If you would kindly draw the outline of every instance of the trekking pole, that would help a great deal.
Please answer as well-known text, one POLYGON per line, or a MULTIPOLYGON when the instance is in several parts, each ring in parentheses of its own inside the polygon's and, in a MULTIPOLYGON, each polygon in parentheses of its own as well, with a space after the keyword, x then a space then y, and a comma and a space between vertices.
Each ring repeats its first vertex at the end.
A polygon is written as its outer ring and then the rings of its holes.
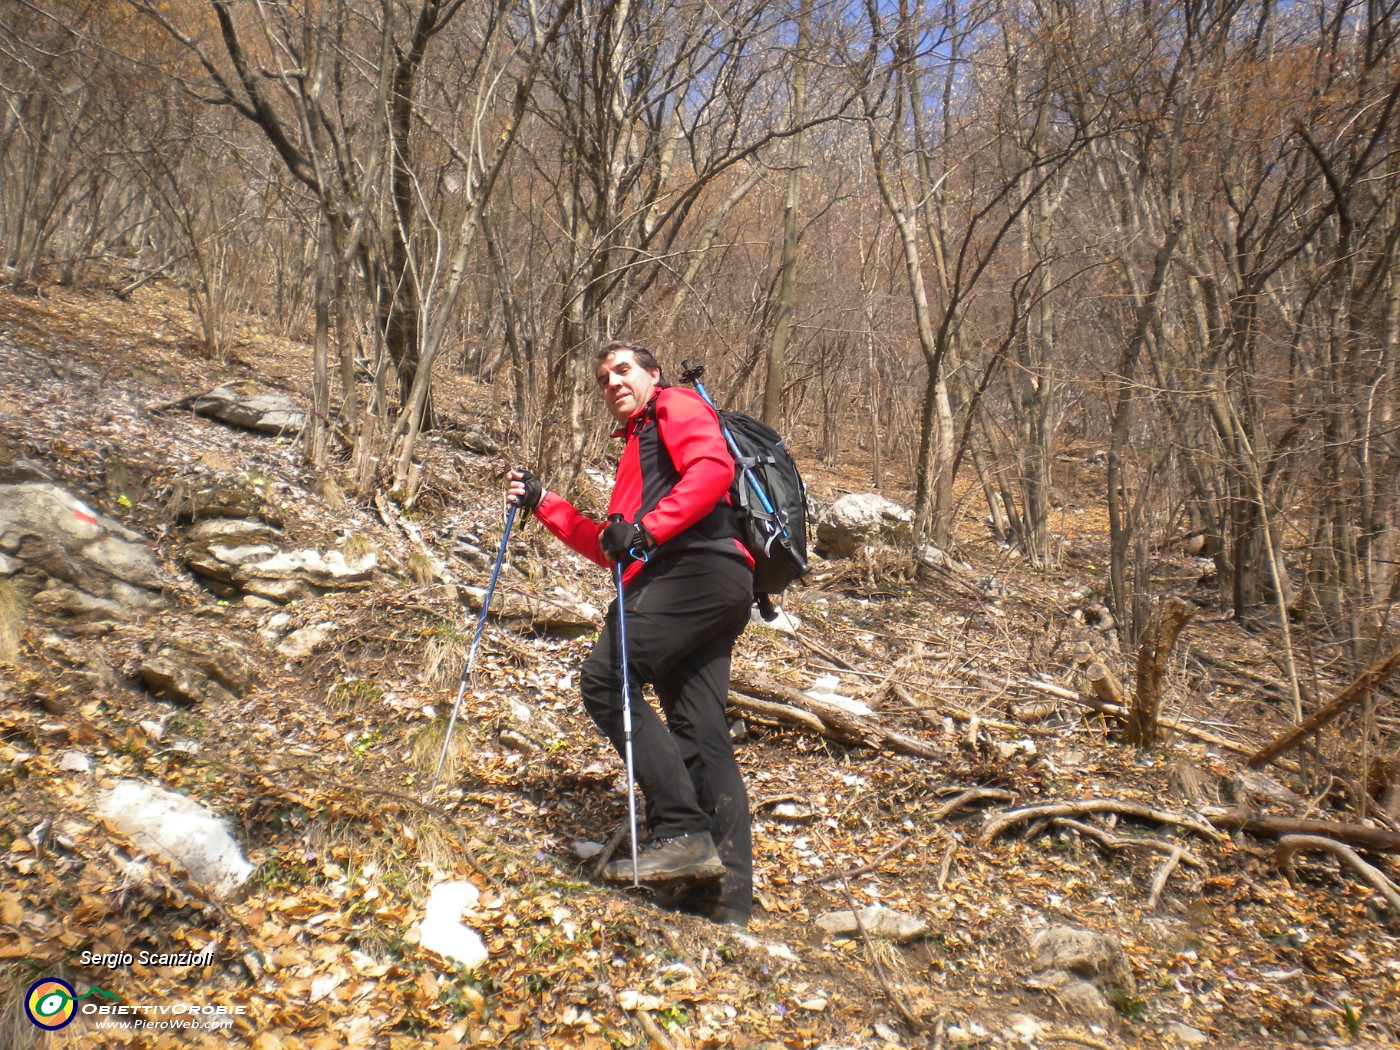
POLYGON ((450 745, 451 738, 479 647, 487 615, 504 557, 517 510, 517 504, 510 503, 504 531, 498 553, 465 664, 460 678, 459 687, 442 748, 428 793, 430 797, 434 791, 450 745))
MULTIPOLYGON (((617 595, 616 599, 619 659, 620 663, 624 744, 633 877, 633 888, 639 887, 638 861, 638 834, 635 797, 632 718, 630 707, 630 696, 624 601, 623 563, 620 558, 613 566, 617 595)), ((621 515, 611 515, 609 522, 620 522, 624 520, 621 515)))
MULTIPOLYGON (((792 544, 790 531, 782 517, 778 514, 765 489, 749 465, 751 461, 744 457, 734 437, 721 418, 720 427, 732 456, 752 490, 757 496, 763 508, 777 526, 781 544, 798 568, 800 576, 806 576, 809 567, 806 559, 800 555, 792 544)), ((718 413, 718 409, 701 380, 705 368, 704 364, 692 365, 687 361, 683 361, 682 381, 691 383, 708 405, 718 413)))

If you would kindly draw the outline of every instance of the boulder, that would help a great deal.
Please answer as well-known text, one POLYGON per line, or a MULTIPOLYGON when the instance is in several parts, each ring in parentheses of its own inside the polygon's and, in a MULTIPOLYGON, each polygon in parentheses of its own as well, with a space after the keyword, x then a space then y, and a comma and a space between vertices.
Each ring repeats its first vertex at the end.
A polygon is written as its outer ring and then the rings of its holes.
POLYGON ((911 542, 914 516, 913 511, 874 493, 852 493, 839 498, 821 516, 818 522, 815 548, 817 553, 829 558, 850 557, 866 546, 901 546, 911 542))
POLYGON ((1050 992, 1059 1003, 1072 1013, 1091 1018, 1107 1018, 1114 1012, 1110 1003, 1135 996, 1137 990, 1131 967, 1120 943, 1108 934, 1069 926, 1057 926, 1035 932, 1031 941, 1031 953, 1037 973, 1027 981, 1028 986, 1050 992))
POLYGON ((1113 990, 1132 995, 1136 993, 1136 986, 1130 965, 1121 945, 1115 938, 1099 932, 1067 926, 1058 926, 1038 931, 1032 936, 1031 951, 1037 970, 1063 970, 1087 978, 1096 980, 1113 990))
POLYGON ((246 884, 255 869, 245 858, 223 819, 192 799, 139 780, 123 779, 97 797, 96 808, 97 815, 142 849, 161 854, 184 868, 196 883, 221 897, 231 896, 246 884))
POLYGON ((367 586, 378 563, 378 554, 372 550, 348 559, 340 550, 284 549, 281 531, 262 522, 239 519, 210 518, 198 522, 188 533, 182 549, 186 565, 219 597, 232 598, 250 594, 281 603, 333 591, 354 589, 367 586))
POLYGON ((240 383, 219 386, 185 402, 195 414, 233 426, 266 434, 277 435, 299 431, 305 423, 305 413, 291 397, 283 393, 259 391, 254 384, 240 383))
POLYGON ((161 570, 144 536, 97 512, 60 485, 44 481, 31 481, 0 485, 0 550, 5 556, 6 575, 18 580, 40 611, 85 618, 123 619, 164 606, 161 570))

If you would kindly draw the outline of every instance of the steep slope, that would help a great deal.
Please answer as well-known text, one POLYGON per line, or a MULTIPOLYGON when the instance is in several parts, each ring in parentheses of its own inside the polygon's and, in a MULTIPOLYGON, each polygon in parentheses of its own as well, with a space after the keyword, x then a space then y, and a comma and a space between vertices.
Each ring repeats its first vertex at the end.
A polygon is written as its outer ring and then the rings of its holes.
MULTIPOLYGON (((1286 784, 1239 776, 1240 757, 1213 737, 1249 747, 1286 718, 1267 696, 1268 643, 1205 613, 1184 641, 1196 659, 1173 675, 1173 715, 1212 715, 1154 753, 1138 753, 1075 700, 1074 646, 1104 636, 1074 620, 1102 564, 1089 504, 1060 571, 1041 574, 978 539, 970 521, 963 551, 976 568, 914 580, 891 554, 823 564, 785 605, 803 624, 796 637, 756 626, 745 635, 736 672, 739 754, 754 798, 759 908, 749 936, 720 929, 594 881, 579 844, 606 841, 626 818, 621 771, 576 704, 576 669, 589 644, 588 608, 607 604, 608 579, 527 524, 511 540, 508 562, 443 784, 427 791, 472 625, 471 589, 483 586, 502 531, 501 478, 508 458, 454 445, 450 434, 475 431, 477 448, 504 441, 490 389, 445 375, 439 408, 454 426, 426 446, 429 488, 412 511, 350 497, 302 468, 295 439, 235 429, 173 406, 222 382, 303 395, 306 348, 249 332, 229 363, 191 356, 190 321, 171 291, 147 288, 130 303, 54 289, 44 298, 0 297, 0 484, 53 484, 148 542, 163 575, 163 602, 142 615, 116 614, 51 567, 7 568, 0 613, 11 636, 0 682, 0 958, 8 988, 0 1045, 337 1047, 522 1046, 920 1046, 1397 1045, 1400 959, 1376 890, 1313 860, 1290 885, 1271 860, 1272 841, 1222 834, 1205 819, 1223 791, 1295 817, 1314 810, 1286 784), (225 815, 256 873, 239 894, 220 895, 96 814, 102 792, 124 778, 164 785, 225 815), (430 887, 444 880, 472 881, 482 893, 463 921, 482 935, 490 959, 471 971, 417 944, 430 887), (1063 980, 1030 948, 1035 933, 1065 924, 1111 935, 1124 961, 1063 980), (47 1037, 24 1016, 26 992, 49 976, 86 994, 70 1027, 47 1037), (907 943, 864 929, 832 935, 817 920, 878 903, 928 927, 907 943), (996 830, 982 814, 1050 800, 1082 804, 996 830), (864 704, 824 719, 799 705, 819 677, 825 690, 864 704), (178 1003, 231 1028, 166 1028, 178 1003), (142 1028, 98 1028, 115 1018, 140 1018, 142 1028), (196 962, 137 958, 207 952, 196 962), (1118 800, 1117 813, 1092 812, 1092 801, 1118 800)), ((854 485, 805 464, 819 501, 854 485)), ((1397 880, 1394 853, 1368 859, 1397 880)))

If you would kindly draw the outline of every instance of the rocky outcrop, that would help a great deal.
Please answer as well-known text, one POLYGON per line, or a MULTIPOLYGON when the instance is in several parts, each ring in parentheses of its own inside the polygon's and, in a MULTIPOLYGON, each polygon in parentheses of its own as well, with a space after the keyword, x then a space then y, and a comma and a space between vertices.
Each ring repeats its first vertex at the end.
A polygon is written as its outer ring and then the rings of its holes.
POLYGON ((251 686, 254 676, 251 661, 232 643, 220 638, 196 638, 183 636, 174 638, 143 660, 139 667, 139 673, 152 695, 186 706, 232 699, 243 696, 251 686))
POLYGON ((283 532, 260 521, 212 518, 198 522, 187 534, 182 550, 185 563, 215 594, 228 599, 252 594, 281 604, 332 591, 356 589, 368 585, 379 560, 374 550, 349 558, 340 550, 285 549, 283 532))
POLYGON ((911 543, 914 512, 875 493, 852 493, 841 497, 821 514, 817 525, 815 551, 825 557, 833 558, 851 557, 867 546, 902 546, 911 543))
POLYGON ((187 401, 188 406, 197 415, 213 419, 228 425, 273 435, 299 431, 305 423, 305 413, 291 397, 283 393, 261 391, 251 384, 242 383, 221 385, 187 401))
POLYGON ((225 474, 215 477, 206 477, 178 482, 167 506, 168 512, 176 521, 189 522, 213 518, 238 519, 257 519, 277 527, 283 525, 283 514, 269 499, 269 484, 266 479, 235 474, 225 474))
POLYGON ((48 481, 30 481, 0 485, 0 574, 16 580, 38 611, 87 619, 123 619, 158 609, 164 605, 162 572, 144 536, 99 513, 62 486, 48 481))

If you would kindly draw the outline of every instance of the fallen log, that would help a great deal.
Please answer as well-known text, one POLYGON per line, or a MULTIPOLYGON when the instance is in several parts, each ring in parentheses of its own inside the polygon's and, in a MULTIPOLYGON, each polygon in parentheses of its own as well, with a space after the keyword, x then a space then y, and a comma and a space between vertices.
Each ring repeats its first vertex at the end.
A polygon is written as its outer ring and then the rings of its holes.
POLYGON ((1214 827, 1225 830, 1241 830, 1247 833, 1264 837, 1280 838, 1287 835, 1311 835, 1333 839, 1354 846, 1379 852, 1400 853, 1400 833, 1357 824, 1264 815, 1245 809, 1236 808, 1220 812, 1206 814, 1206 818, 1214 827))
POLYGON ((1249 758, 1247 764, 1251 768, 1257 768, 1289 750, 1339 716, 1386 680, 1400 668, 1400 648, 1397 648, 1358 677, 1331 701, 1291 730, 1277 737, 1249 758))
POLYGON ((758 721, 769 724, 786 725, 809 730, 819 734, 824 734, 830 730, 818 716, 785 704, 762 700, 733 691, 728 696, 730 706, 744 714, 752 716, 758 721))
POLYGON ((810 719, 815 718, 821 727, 817 732, 843 743, 854 743, 899 754, 929 758, 945 757, 946 751, 933 743, 884 727, 876 717, 859 714, 835 703, 814 698, 793 687, 753 672, 731 676, 731 704, 741 711, 752 708, 751 700, 757 700, 766 705, 755 709, 756 713, 775 714, 774 703, 804 714, 809 717, 791 716, 792 723, 811 729, 815 727, 810 719))

